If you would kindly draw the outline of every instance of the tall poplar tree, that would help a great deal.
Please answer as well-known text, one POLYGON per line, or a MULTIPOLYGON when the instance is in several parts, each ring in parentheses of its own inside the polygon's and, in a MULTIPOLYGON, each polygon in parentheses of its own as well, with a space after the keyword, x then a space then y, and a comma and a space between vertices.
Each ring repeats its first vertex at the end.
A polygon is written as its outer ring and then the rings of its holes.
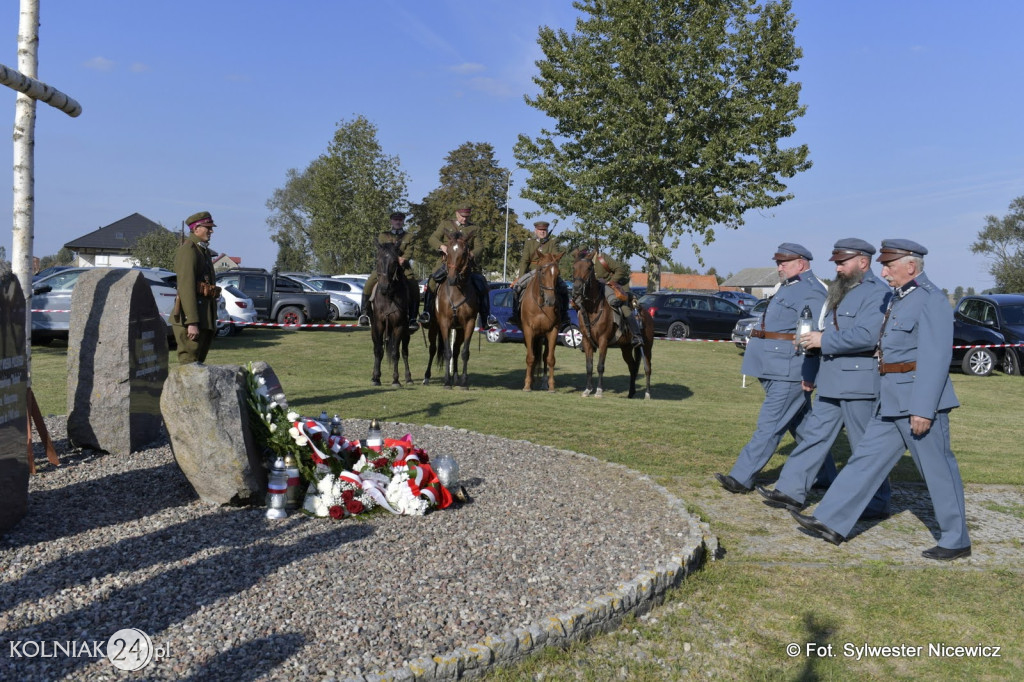
POLYGON ((800 84, 788 80, 802 54, 793 37, 795 22, 789 1, 723 0, 579 0, 573 5, 583 13, 573 33, 541 27, 538 41, 545 57, 537 62, 539 93, 525 101, 549 116, 554 126, 533 137, 520 135, 514 151, 519 164, 531 173, 522 196, 537 203, 546 212, 578 220, 578 228, 588 240, 601 242, 622 256, 643 255, 652 286, 659 287, 661 267, 685 233, 690 235, 699 258, 699 245, 713 243, 715 226, 738 229, 747 210, 774 207, 793 197, 782 180, 810 167, 807 145, 784 147, 779 142, 795 133, 795 120, 805 112, 798 102, 800 84), (633 230, 636 224, 647 225, 647 239, 633 230))
MULTIPOLYGON (((455 211, 462 204, 468 204, 473 210, 471 221, 480 227, 477 239, 482 240, 484 247, 482 267, 486 273, 501 273, 504 265, 506 204, 509 170, 500 166, 494 156, 493 146, 487 143, 466 142, 445 156, 445 165, 439 170, 439 186, 433 190, 419 203, 411 206, 412 217, 410 224, 413 235, 413 256, 425 275, 436 266, 439 254, 428 246, 428 238, 442 221, 452 219, 455 211)), ((516 266, 528 232, 522 228, 514 211, 509 210, 509 274, 516 266)))

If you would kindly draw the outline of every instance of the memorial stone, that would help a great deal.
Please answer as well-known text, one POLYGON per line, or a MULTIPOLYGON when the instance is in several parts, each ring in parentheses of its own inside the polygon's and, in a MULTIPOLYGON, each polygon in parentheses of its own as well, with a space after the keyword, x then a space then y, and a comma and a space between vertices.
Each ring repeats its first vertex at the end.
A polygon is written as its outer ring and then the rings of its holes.
POLYGON ((79 276, 72 295, 67 361, 68 438, 75 445, 118 454, 138 451, 161 435, 160 393, 168 372, 167 326, 159 312, 146 279, 137 270, 98 268, 79 276))
POLYGON ((267 475, 262 456, 256 452, 250 428, 247 394, 247 369, 232 365, 211 366, 191 363, 172 367, 161 396, 161 408, 175 460, 203 502, 221 505, 263 504, 267 486, 267 475))
POLYGON ((18 279, 10 273, 0 275, 0 533, 15 526, 25 514, 27 509, 29 472, 28 467, 28 423, 27 390, 28 370, 25 349, 26 302, 18 279))

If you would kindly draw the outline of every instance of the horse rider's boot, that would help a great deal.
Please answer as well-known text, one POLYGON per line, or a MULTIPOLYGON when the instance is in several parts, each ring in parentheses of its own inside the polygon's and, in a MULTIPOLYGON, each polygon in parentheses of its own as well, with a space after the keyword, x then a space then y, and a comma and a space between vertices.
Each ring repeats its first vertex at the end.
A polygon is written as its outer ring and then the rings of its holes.
POLYGON ((434 299, 436 294, 428 287, 424 295, 423 304, 423 311, 419 315, 417 319, 420 324, 428 324, 431 318, 430 311, 432 311, 434 299))
POLYGON ((490 308, 489 287, 486 281, 482 275, 475 275, 474 278, 477 288, 479 304, 479 314, 484 323, 485 328, 497 326, 500 324, 496 317, 490 314, 490 308))
POLYGON ((560 281, 557 290, 557 294, 559 302, 560 312, 559 330, 563 331, 571 325, 571 321, 569 315, 569 297, 568 290, 564 283, 560 281))
POLYGON ((633 346, 641 346, 643 341, 642 333, 639 321, 634 311, 630 310, 628 316, 625 316, 631 332, 631 342, 633 346))
POLYGON ((364 289, 361 302, 360 313, 357 321, 357 325, 363 327, 370 325, 369 310, 369 301, 370 293, 364 289))
POLYGON ((510 322, 518 327, 521 327, 521 304, 519 291, 513 287, 512 313, 509 319, 510 322))
POLYGON ((409 282, 409 327, 413 332, 419 328, 418 318, 420 298, 419 288, 415 281, 409 282))

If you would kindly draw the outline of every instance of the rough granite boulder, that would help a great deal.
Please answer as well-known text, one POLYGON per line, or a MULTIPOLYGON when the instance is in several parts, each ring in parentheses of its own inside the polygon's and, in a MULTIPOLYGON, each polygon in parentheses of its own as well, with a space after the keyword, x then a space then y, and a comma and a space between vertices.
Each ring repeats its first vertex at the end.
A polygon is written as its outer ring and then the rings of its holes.
POLYGON ((168 371, 167 327, 159 313, 150 287, 141 272, 128 269, 98 268, 80 275, 72 294, 67 360, 67 391, 68 437, 76 445, 115 454, 124 454, 140 450, 161 436, 160 392, 168 371))
POLYGON ((246 391, 246 368, 234 365, 209 366, 193 363, 171 368, 159 401, 175 460, 203 502, 220 505, 263 504, 268 476, 261 457, 256 451, 250 430, 246 391))

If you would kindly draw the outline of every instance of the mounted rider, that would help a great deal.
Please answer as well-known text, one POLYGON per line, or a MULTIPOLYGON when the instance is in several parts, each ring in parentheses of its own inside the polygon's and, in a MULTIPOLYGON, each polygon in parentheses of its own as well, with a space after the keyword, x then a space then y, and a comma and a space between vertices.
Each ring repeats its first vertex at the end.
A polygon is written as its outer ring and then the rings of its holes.
POLYGON ((428 279, 427 291, 424 300, 423 312, 419 316, 419 322, 428 324, 436 298, 437 286, 447 278, 446 260, 448 237, 447 233, 460 232, 467 242, 473 241, 473 247, 470 256, 470 280, 477 291, 479 304, 478 313, 488 327, 498 323, 489 313, 490 309, 489 287, 480 269, 480 263, 484 250, 483 241, 477 239, 480 228, 470 222, 471 208, 467 205, 462 205, 455 212, 455 218, 442 221, 428 239, 428 243, 431 248, 440 251, 443 255, 438 263, 438 267, 428 279))
MULTIPOLYGON (((628 266, 619 263, 609 256, 596 250, 583 247, 576 254, 576 259, 587 258, 592 258, 595 277, 604 285, 604 295, 606 300, 612 308, 620 313, 631 333, 631 343, 635 346, 642 345, 642 333, 639 321, 633 311, 633 295, 629 288, 630 271, 628 266)), ((582 293, 574 290, 573 294, 577 309, 582 310, 582 303, 579 299, 582 293)))
MULTIPOLYGON (((390 215, 390 230, 378 234, 377 243, 394 243, 398 245, 399 255, 399 262, 402 267, 409 289, 409 325, 412 330, 418 329, 417 318, 419 310, 420 297, 418 284, 408 257, 407 253, 411 248, 411 236, 405 229, 406 214, 402 212, 395 212, 390 215)), ((361 326, 370 326, 370 302, 378 277, 375 266, 363 287, 360 315, 357 324, 361 326)))
MULTIPOLYGON (((560 246, 558 240, 553 238, 549 223, 545 221, 536 221, 534 225, 535 235, 527 239, 518 268, 519 275, 512 285, 513 297, 513 310, 511 321, 521 327, 520 313, 522 292, 536 273, 535 269, 544 255, 558 254, 560 246)), ((561 330, 570 325, 569 310, 569 299, 568 288, 565 282, 559 277, 557 284, 557 294, 560 311, 559 329, 561 330)))

